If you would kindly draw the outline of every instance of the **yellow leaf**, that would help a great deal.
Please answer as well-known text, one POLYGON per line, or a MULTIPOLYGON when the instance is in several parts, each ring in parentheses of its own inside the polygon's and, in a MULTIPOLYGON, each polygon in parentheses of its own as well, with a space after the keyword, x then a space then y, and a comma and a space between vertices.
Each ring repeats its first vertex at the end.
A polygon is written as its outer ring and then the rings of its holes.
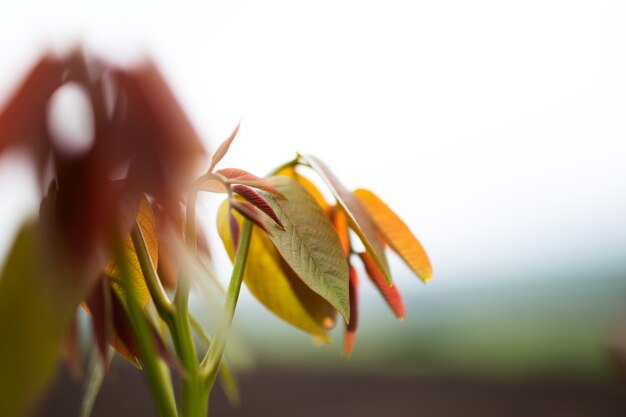
POLYGON ((279 171, 277 174, 278 175, 286 176, 296 180, 300 184, 313 196, 315 200, 322 209, 327 213, 330 207, 319 189, 307 178, 301 175, 297 172, 293 166, 288 166, 279 171))
MULTIPOLYGON (((145 196, 142 196, 139 209, 137 216, 137 221, 140 226, 154 265, 158 266, 158 243, 154 213, 148 200, 145 196)), ((146 305, 150 297, 134 246, 130 234, 126 240, 125 247, 126 253, 133 279, 134 291, 142 307, 146 305)), ((122 278, 116 263, 112 261, 105 267, 105 273, 118 281, 122 278)), ((123 290, 115 281, 113 285, 114 290, 124 299, 123 290)))
MULTIPOLYGON (((251 293, 267 308, 276 315, 291 324, 317 337, 326 342, 330 341, 326 330, 332 327, 335 322, 335 309, 320 296, 309 288, 290 268, 278 253, 273 244, 264 232, 257 227, 254 227, 250 244, 249 252, 243 279, 251 293)), ((217 218, 218 231, 230 258, 234 258, 234 249, 229 225, 228 214, 229 209, 228 201, 224 201, 219 208, 217 218)), ((240 215, 236 214, 237 219, 241 224, 242 219, 240 215)))
POLYGON ((421 279, 426 283, 432 276, 432 267, 429 259, 425 251, 420 243, 407 226, 382 200, 370 191, 362 189, 358 189, 354 193, 362 202, 374 220, 380 233, 382 234, 386 242, 421 279))

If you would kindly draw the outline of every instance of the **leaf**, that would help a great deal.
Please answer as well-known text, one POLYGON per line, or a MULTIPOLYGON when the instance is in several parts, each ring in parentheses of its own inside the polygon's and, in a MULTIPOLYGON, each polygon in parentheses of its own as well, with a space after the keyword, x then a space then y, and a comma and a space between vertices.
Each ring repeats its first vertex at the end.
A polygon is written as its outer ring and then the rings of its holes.
POLYGON ((284 227, 275 212, 265 199, 262 196, 252 189, 242 185, 233 185, 233 191, 239 195, 252 204, 267 215, 277 224, 284 229, 284 227))
MULTIPOLYGON (((254 206, 249 203, 242 201, 231 200, 230 205, 234 209, 263 230, 267 233, 269 233, 269 230, 266 225, 263 218, 259 212, 254 206)), ((238 241, 238 238, 235 240, 238 241)))
POLYGON ((224 184, 223 180, 219 178, 215 175, 211 173, 208 173, 201 176, 195 183, 198 189, 202 191, 217 193, 228 193, 228 185, 224 184))
MULTIPOLYGON (((253 231, 243 279, 250 292, 267 308, 278 317, 308 333, 316 336, 328 343, 329 339, 326 330, 334 325, 335 311, 330 304, 308 287, 286 263, 281 257, 265 232, 255 227, 253 231)), ((229 225, 229 205, 226 199, 219 208, 217 218, 218 231, 230 259, 234 260, 235 252, 229 225)), ((242 217, 237 215, 237 220, 241 223, 242 217)))
POLYGON ((385 300, 399 320, 404 320, 405 314, 405 307, 401 296, 395 285, 393 283, 391 286, 387 284, 384 278, 371 258, 368 253, 362 251, 359 255, 363 263, 368 276, 383 296, 385 300))
POLYGON ((271 221, 267 221, 266 226, 272 232, 268 235, 283 258, 305 283, 337 309, 347 322, 349 321, 348 264, 335 229, 324 212, 306 189, 295 181, 286 176, 274 177, 274 186, 287 198, 281 199, 267 196, 267 200, 283 223, 284 231, 271 221))
POLYGON ((431 279, 432 275, 432 267, 429 259, 425 251, 420 243, 407 226, 380 198, 370 191, 363 189, 357 189, 354 193, 364 205, 374 220, 379 231, 393 251, 397 253, 408 266, 425 282, 431 279))
POLYGON ((42 247, 40 239, 42 230, 35 224, 26 224, 21 229, 9 254, 0 277, 0 353, 0 416, 18 417, 26 415, 34 407, 54 373, 58 361, 60 348, 75 315, 76 309, 92 281, 89 274, 81 263, 75 260, 69 265, 62 263, 57 251, 58 247, 50 246, 42 247))
POLYGON ((358 276, 354 267, 350 264, 349 269, 349 278, 350 314, 351 317, 350 322, 345 325, 344 344, 344 357, 349 357, 353 351, 356 338, 356 332, 358 325, 358 276))
POLYGON ((240 128, 240 123, 238 123, 236 127, 228 139, 221 144, 213 155, 210 166, 208 170, 209 173, 212 172, 216 165, 221 161, 228 151, 240 128))
MULTIPOLYGON (((140 226, 154 265, 158 267, 158 243, 154 213, 148 200, 144 194, 141 199, 139 210, 137 216, 137 221, 140 226)), ((126 240, 126 256, 129 260, 129 264, 133 279, 134 291, 141 305, 145 306, 150 298, 149 290, 148 290, 132 240, 129 234, 126 240)), ((113 260, 105 267, 105 273, 114 278, 115 281, 119 281, 121 277, 119 269, 113 260)), ((124 290, 116 282, 113 287, 119 295, 123 296, 124 290)))
POLYGON ((351 252, 351 248, 349 230, 348 222, 347 217, 344 211, 335 205, 330 211, 331 220, 339 238, 346 258, 348 258, 351 252))
POLYGON ((307 178, 297 172, 293 166, 287 166, 278 172, 277 175, 282 176, 286 176, 291 178, 295 180, 307 190, 314 198, 320 207, 327 213, 329 209, 329 204, 323 196, 319 189, 307 178))
POLYGON ((275 196, 280 196, 280 193, 272 186, 271 182, 264 178, 259 177, 241 169, 235 168, 226 168, 217 171, 214 173, 226 178, 229 182, 248 186, 268 192, 275 196))
POLYGON ((234 251, 236 252, 239 246, 240 234, 240 225, 234 214, 233 214, 231 210, 229 210, 229 218, 230 234, 232 238, 234 251))
POLYGON ((301 156, 301 160, 309 164, 329 187, 340 205, 347 215, 351 228, 355 231, 388 283, 391 284, 392 280, 384 250, 384 244, 379 236, 373 219, 360 201, 350 192, 345 187, 334 175, 323 162, 312 156, 301 156))

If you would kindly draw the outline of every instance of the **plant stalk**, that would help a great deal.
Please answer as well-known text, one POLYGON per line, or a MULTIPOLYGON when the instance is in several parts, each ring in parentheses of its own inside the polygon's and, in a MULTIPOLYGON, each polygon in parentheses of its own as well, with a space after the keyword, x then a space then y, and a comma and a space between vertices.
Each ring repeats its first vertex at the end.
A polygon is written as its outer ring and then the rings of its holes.
POLYGON ((121 271, 123 287, 126 295, 125 299, 130 321, 135 333, 139 351, 141 356, 141 364, 144 369, 152 395, 155 401, 161 417, 178 417, 174 395, 171 384, 169 369, 158 357, 150 327, 144 312, 137 299, 132 282, 132 277, 129 270, 128 260, 124 251, 124 245, 121 238, 116 246, 115 257, 121 271))
POLYGON ((210 391, 214 383, 225 349, 229 335, 243 279, 250 242, 252 234, 252 224, 249 220, 244 219, 240 241, 235 258, 233 269, 225 300, 223 314, 221 320, 220 326, 213 342, 210 346, 201 364, 202 371, 205 376, 205 382, 206 386, 210 391))

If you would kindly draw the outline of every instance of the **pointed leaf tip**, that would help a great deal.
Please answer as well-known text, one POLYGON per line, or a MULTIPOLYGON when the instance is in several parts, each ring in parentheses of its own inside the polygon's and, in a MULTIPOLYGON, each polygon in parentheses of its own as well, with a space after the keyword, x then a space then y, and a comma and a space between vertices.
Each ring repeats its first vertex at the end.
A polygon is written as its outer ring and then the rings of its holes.
POLYGON ((359 254, 368 276, 382 295, 387 303, 398 319, 402 321, 405 316, 405 306, 402 298, 397 288, 394 284, 389 285, 382 274, 378 269, 369 254, 365 252, 358 253, 359 254))
POLYGON ((218 148, 214 154, 212 158, 210 166, 208 170, 209 173, 212 172, 216 165, 221 161, 228 151, 239 130, 241 122, 239 122, 231 134, 229 138, 224 141, 218 148))

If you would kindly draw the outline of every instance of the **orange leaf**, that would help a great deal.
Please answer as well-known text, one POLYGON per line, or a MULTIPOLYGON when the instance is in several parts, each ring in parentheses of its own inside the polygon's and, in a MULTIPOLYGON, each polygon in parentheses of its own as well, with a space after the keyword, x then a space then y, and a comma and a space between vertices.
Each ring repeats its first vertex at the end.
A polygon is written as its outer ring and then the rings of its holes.
POLYGON ((344 253, 347 258, 350 254, 351 250, 350 240, 349 229, 348 221, 344 211, 340 207, 334 206, 331 210, 330 216, 342 246, 344 253))
POLYGON ((432 276, 432 267, 429 259, 425 251, 420 243, 407 226, 382 200, 370 191, 362 189, 358 189, 354 193, 362 202, 374 220, 377 226, 379 231, 383 236, 387 243, 422 280, 426 283, 432 276))
POLYGON ((401 295, 394 284, 388 285, 384 277, 380 272, 368 253, 362 251, 359 255, 364 265, 366 271, 369 277, 383 296, 385 300, 399 320, 404 320, 405 314, 405 307, 401 295))

